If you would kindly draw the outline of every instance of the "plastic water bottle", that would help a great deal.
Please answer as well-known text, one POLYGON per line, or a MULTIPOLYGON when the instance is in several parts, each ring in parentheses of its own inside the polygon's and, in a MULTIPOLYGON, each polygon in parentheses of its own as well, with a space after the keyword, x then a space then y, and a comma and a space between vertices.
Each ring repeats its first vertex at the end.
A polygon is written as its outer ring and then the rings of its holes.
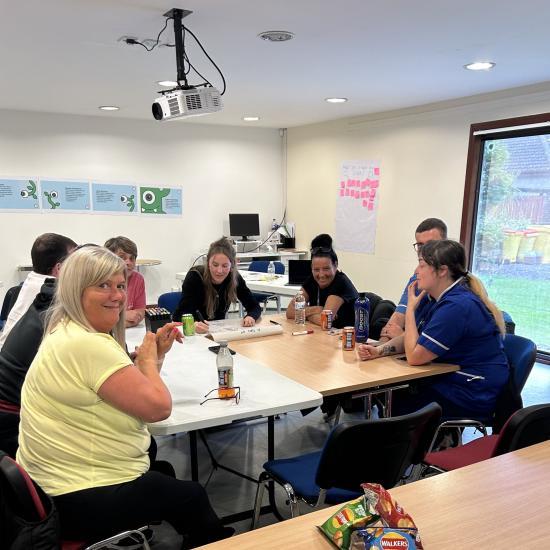
POLYGON ((273 261, 270 261, 267 268, 267 273, 271 275, 274 275, 275 273, 275 266, 273 261))
POLYGON ((355 312, 355 323, 356 341, 363 343, 367 341, 369 335, 370 303, 364 292, 361 292, 358 299, 356 301, 354 306, 355 312))
POLYGON ((295 323, 299 325, 305 325, 306 318, 305 313, 306 304, 305 297, 301 289, 295 296, 295 301, 294 305, 295 309, 295 323))
POLYGON ((218 396, 221 398, 230 398, 235 396, 233 369, 233 358, 227 346, 227 341, 220 341, 220 346, 216 360, 218 376, 218 396))

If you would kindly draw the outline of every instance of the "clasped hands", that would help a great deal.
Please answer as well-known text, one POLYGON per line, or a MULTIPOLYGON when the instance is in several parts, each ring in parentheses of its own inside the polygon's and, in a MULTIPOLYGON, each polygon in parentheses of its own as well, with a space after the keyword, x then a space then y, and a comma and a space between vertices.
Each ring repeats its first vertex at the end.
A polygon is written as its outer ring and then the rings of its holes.
POLYGON ((170 350, 175 340, 181 344, 183 341, 183 335, 177 327, 182 325, 178 322, 171 322, 158 329, 156 333, 147 332, 141 345, 135 348, 135 363, 139 365, 142 361, 153 360, 158 363, 162 362, 166 353, 170 350))

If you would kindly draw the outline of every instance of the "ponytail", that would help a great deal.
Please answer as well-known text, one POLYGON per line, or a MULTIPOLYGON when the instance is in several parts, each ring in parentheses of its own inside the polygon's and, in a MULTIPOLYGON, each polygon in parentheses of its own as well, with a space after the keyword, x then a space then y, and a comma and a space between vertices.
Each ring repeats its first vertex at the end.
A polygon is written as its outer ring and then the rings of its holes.
POLYGON ((501 334, 505 335, 505 324, 502 312, 497 306, 496 304, 489 299, 488 294, 481 280, 469 272, 464 275, 464 279, 470 290, 479 297, 479 298, 487 308, 492 315, 498 327, 501 334))

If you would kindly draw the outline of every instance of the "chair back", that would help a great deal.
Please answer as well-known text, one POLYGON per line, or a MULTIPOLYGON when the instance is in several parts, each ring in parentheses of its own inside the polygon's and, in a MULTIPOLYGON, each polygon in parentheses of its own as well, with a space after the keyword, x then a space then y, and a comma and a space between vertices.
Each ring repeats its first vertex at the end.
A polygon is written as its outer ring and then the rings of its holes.
POLYGON ((548 440, 550 440, 550 404, 539 404, 523 408, 513 414, 502 429, 495 447, 493 454, 495 456, 516 450, 548 440))
MULTIPOLYGON (((268 267, 270 262, 266 260, 254 260, 250 262, 248 270, 250 271, 263 272, 267 273, 268 267)), ((285 274, 285 267, 283 263, 279 261, 273 261, 275 269, 275 274, 285 274)))
POLYGON ((182 294, 181 290, 176 292, 165 293, 159 296, 158 301, 158 306, 166 309, 172 314, 174 313, 180 301, 181 301, 182 294))
POLYGON ((23 548, 27 549, 48 548, 58 548, 58 528, 57 513, 52 501, 31 479, 24 469, 19 466, 12 458, 0 451, 0 526, 0 548, 23 548))
POLYGON ((504 349, 508 362, 510 370, 510 379, 501 392, 497 399, 495 410, 491 424, 493 428, 493 433, 499 433, 507 419, 515 412, 523 407, 521 392, 531 371, 536 360, 536 347, 535 343, 528 339, 514 334, 507 334, 504 339, 504 349))
POLYGON ((406 415, 387 418, 345 422, 337 425, 330 433, 322 451, 316 475, 316 484, 324 490, 334 487, 358 492, 360 484, 365 482, 378 483, 387 488, 395 486, 410 465, 420 463, 424 459, 441 418, 442 408, 436 403, 431 403, 418 411, 406 415))
POLYGON ((504 339, 504 350, 506 355, 512 372, 516 390, 521 393, 536 360, 537 349, 534 342, 527 338, 512 334, 507 334, 504 339))

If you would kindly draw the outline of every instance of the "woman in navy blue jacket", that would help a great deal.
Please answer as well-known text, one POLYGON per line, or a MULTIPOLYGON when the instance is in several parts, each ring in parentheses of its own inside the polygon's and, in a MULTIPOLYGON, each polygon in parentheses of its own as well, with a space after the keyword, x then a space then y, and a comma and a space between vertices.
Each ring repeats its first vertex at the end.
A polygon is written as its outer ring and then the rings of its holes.
POLYGON ((394 413, 403 413, 415 410, 432 401, 436 401, 442 406, 445 416, 488 415, 494 410, 497 397, 508 381, 509 369, 502 342, 504 323, 501 311, 489 299, 481 281, 466 270, 465 250, 460 243, 448 240, 426 242, 419 253, 419 263, 415 272, 418 278, 409 286, 408 305, 405 321, 405 334, 378 347, 360 346, 358 352, 361 359, 370 359, 394 353, 405 352, 409 365, 422 365, 433 361, 459 364, 460 371, 446 375, 434 377, 422 383, 418 392, 395 400, 394 413), (417 288, 422 291, 417 296, 415 292, 417 288))

